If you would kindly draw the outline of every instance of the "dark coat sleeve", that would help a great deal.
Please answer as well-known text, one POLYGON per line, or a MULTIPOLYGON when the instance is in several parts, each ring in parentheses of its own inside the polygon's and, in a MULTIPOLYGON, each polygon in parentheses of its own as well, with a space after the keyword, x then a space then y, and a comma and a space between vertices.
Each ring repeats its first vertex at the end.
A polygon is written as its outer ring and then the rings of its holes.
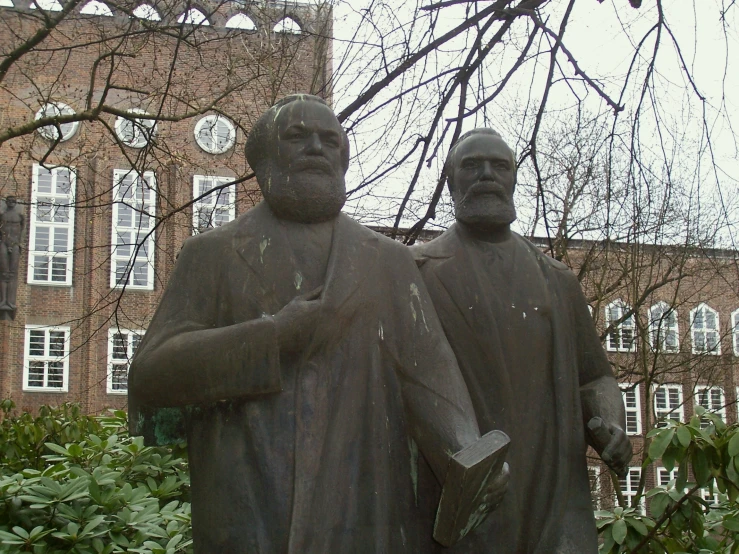
MULTIPOLYGON (((161 420, 181 417, 180 412, 165 409, 191 407, 216 401, 280 392, 281 388, 279 356, 274 320, 267 317, 226 326, 218 326, 223 261, 235 255, 228 241, 215 230, 186 241, 156 313, 132 362, 129 377, 129 405, 132 434, 144 433, 149 442, 170 442, 165 436, 173 433, 159 432, 152 438, 146 431, 147 424, 161 420)), ((168 427, 179 425, 170 421, 168 427)))
POLYGON ((399 245, 391 259, 386 258, 388 274, 392 276, 393 296, 396 304, 394 329, 404 330, 402 334, 387 336, 396 360, 403 398, 411 433, 439 480, 443 482, 450 455, 475 442, 481 436, 470 397, 452 350, 448 343, 422 278, 408 249, 399 245))

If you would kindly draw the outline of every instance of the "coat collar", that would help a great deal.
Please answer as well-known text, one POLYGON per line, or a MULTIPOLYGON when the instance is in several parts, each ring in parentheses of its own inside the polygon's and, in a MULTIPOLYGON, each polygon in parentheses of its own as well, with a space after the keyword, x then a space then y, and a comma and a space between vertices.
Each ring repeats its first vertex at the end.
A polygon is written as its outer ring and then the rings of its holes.
MULTIPOLYGON (((284 256, 289 255, 293 268, 295 264, 286 231, 264 200, 235 221, 237 228, 233 236, 233 247, 266 291, 278 287, 286 290, 277 291, 278 296, 291 298, 296 295, 292 279, 278 278, 279 268, 284 266, 284 256)), ((342 213, 335 219, 331 247, 324 286, 321 296, 326 309, 337 309, 347 301, 369 274, 378 256, 378 238, 376 234, 342 213)))

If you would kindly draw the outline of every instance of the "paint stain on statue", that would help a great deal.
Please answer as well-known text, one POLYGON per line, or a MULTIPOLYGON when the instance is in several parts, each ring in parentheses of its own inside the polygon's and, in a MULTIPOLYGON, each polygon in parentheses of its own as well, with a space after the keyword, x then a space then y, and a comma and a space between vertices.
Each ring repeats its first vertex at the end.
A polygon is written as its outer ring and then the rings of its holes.
POLYGON ((263 240, 261 241, 259 246, 260 250, 260 261, 263 265, 264 263, 263 256, 264 252, 269 245, 271 240, 271 239, 267 238, 263 238, 263 240))
POLYGON ((379 323, 378 334, 380 340, 384 340, 384 332, 383 327, 381 322, 379 323))
POLYGON ((294 283, 295 287, 297 291, 300 291, 302 285, 303 279, 303 277, 299 270, 295 272, 294 283))
MULTIPOLYGON (((420 293, 418 287, 415 283, 411 283, 410 288, 411 296, 415 298, 418 303, 421 316, 424 326, 427 332, 430 330, 425 319, 425 315, 422 308, 421 303, 420 293)), ((417 314, 413 302, 413 298, 411 298, 411 309, 414 322, 416 322, 417 318, 417 314)))

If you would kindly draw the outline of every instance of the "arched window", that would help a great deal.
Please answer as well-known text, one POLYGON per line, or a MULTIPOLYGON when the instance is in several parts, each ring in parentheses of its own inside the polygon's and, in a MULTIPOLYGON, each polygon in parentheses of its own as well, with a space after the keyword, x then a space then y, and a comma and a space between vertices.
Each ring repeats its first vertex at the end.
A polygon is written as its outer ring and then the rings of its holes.
POLYGON ((691 311, 690 316, 692 340, 693 345, 692 350, 694 354, 705 353, 715 355, 720 355, 721 351, 719 328, 719 321, 718 312, 714 310, 707 305, 703 303, 691 311))
POLYGON ((289 17, 285 17, 276 24, 273 29, 273 32, 278 33, 295 34, 299 34, 303 31, 300 26, 296 21, 289 17))
POLYGON ((177 22, 195 25, 201 25, 206 26, 210 25, 210 24, 205 15, 201 11, 196 8, 192 8, 186 12, 185 12, 178 17, 177 22))
POLYGON ((666 303, 661 301, 651 307, 649 311, 649 330, 650 344, 654 351, 675 353, 679 351, 678 325, 677 312, 666 303))
POLYGON ((61 3, 57 0, 32 0, 30 5, 30 9, 40 9, 46 11, 62 11, 62 7, 61 3))
POLYGON ((113 16, 112 10, 105 4, 96 0, 92 0, 87 3, 81 8, 80 13, 86 15, 113 16))
MULTIPOLYGON (((79 126, 79 122, 71 122, 58 125, 49 125, 38 128, 38 133, 43 137, 49 140, 58 140, 61 142, 68 140, 75 134, 79 126)), ((35 116, 35 120, 50 117, 58 117, 64 115, 72 115, 76 112, 69 106, 60 102, 52 102, 46 104, 39 109, 35 116)))
POLYGON ((0 0, 0 6, 5 7, 14 7, 12 0, 0 0))
POLYGON ((161 18, 155 8, 150 5, 146 4, 142 4, 133 10, 133 15, 138 18, 153 21, 161 21, 161 18))
POLYGON ((631 308, 620 300, 617 300, 605 307, 605 319, 606 327, 612 327, 607 336, 607 350, 617 352, 632 352, 636 350, 635 335, 635 322, 633 313, 631 313, 631 308))
POLYGON ((238 13, 233 16, 226 21, 225 27, 230 28, 246 30, 252 31, 257 29, 256 25, 250 17, 242 13, 238 13))
POLYGON ((732 334, 734 354, 735 356, 739 356, 739 308, 733 312, 731 317, 732 325, 732 334))

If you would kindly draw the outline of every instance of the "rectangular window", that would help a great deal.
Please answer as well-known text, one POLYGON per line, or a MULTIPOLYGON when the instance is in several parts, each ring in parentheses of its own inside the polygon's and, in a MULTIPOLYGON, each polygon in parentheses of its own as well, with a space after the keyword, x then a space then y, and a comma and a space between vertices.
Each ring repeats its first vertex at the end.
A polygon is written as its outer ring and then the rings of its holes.
POLYGON ((49 327, 28 325, 25 329, 25 340, 23 390, 28 391, 47 391, 68 392, 69 354, 69 327, 49 327))
MULTIPOLYGON (((696 403, 704 408, 708 411, 718 415, 726 423, 726 403, 723 388, 719 386, 696 386, 696 403)), ((709 420, 704 420, 701 427, 706 428, 709 424, 709 420)))
POLYGON ((712 486, 701 488, 700 491, 701 498, 705 501, 711 506, 718 506, 721 500, 721 494, 714 479, 712 482, 712 486))
POLYGON ((676 468, 670 471, 663 467, 657 467, 657 484, 660 486, 666 486, 672 481, 676 480, 677 476, 677 470, 676 468))
POLYGON ((639 389, 639 385, 620 384, 622 396, 626 412, 626 432, 630 435, 641 435, 641 411, 639 389))
POLYGON ((592 510, 599 510, 601 502, 600 469, 598 466, 588 466, 588 474, 590 487, 592 506, 592 510))
POLYGON ((660 302, 650 308, 650 318, 649 322, 650 336, 650 344, 654 351, 669 353, 675 353, 679 352, 679 342, 677 312, 664 302, 660 302))
POLYGON ((659 422, 663 422, 668 419, 680 422, 684 421, 684 415, 682 386, 678 384, 666 384, 655 387, 654 394, 655 416, 657 422, 657 426, 664 426, 664 423, 660 424, 659 422))
POLYGON ((735 356, 739 356, 739 309, 732 313, 732 334, 734 354, 735 356))
POLYGON ((138 330, 134 331, 115 328, 109 329, 108 343, 107 392, 113 394, 119 393, 126 394, 128 389, 128 372, 132 358, 144 334, 144 331, 138 330))
POLYGON ((63 286, 72 286, 74 236, 74 207, 76 180, 76 172, 70 167, 44 167, 34 163, 33 168, 29 230, 28 283, 63 286))
POLYGON ((154 282, 154 271, 156 184, 153 172, 148 171, 141 174, 132 170, 114 170, 114 175, 111 249, 112 247, 110 286, 137 289, 152 290, 154 282))
MULTIPOLYGON (((627 507, 634 507, 634 504, 638 489, 639 484, 641 477, 641 467, 630 467, 625 477, 623 478, 619 478, 620 489, 627 507)), ((643 514, 645 511, 645 499, 643 495, 639 501, 639 511, 643 514)))
MULTIPOLYGON (((218 227, 233 220, 235 216, 235 196, 233 187, 219 189, 195 202, 193 206, 193 234, 200 233, 210 228, 218 227)), ((193 182, 193 198, 198 198, 208 192, 233 180, 233 178, 195 175, 193 182)))

